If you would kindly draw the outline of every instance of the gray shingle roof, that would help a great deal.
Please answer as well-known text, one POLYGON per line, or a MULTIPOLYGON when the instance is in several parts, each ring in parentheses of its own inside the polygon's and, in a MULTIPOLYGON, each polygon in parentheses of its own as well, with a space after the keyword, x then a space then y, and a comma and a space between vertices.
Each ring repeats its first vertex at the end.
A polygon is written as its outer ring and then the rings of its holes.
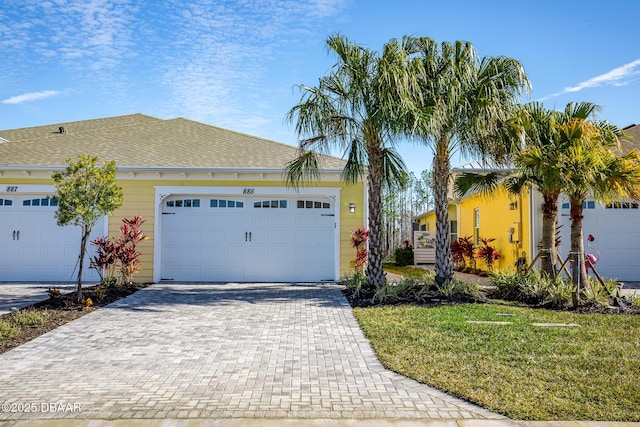
POLYGON ((635 124, 627 127, 622 130, 627 134, 627 138, 622 138, 621 143, 622 152, 626 153, 633 148, 640 150, 640 125, 635 124))
MULTIPOLYGON (((64 165, 67 158, 77 158, 78 154, 87 153, 97 156, 101 161, 115 160, 118 166, 141 167, 198 168, 281 169, 299 153, 296 147, 181 118, 164 120, 140 114, 130 115, 0 131, 0 165, 16 165, 59 166, 64 165), (60 127, 64 128, 65 133, 58 132, 60 127)), ((327 169, 342 169, 344 161, 336 157, 324 156, 320 167, 327 169)))

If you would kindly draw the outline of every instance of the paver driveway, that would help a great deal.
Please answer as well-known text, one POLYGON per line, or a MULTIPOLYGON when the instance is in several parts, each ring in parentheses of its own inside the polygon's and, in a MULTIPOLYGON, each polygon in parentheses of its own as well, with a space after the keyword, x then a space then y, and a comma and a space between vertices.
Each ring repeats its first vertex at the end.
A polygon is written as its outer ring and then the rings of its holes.
POLYGON ((503 418, 498 415, 386 370, 381 366, 359 328, 339 287, 331 284, 157 284, 79 319, 33 341, 0 356, 0 419, 56 418, 63 417, 88 419, 101 418, 406 418, 503 418))

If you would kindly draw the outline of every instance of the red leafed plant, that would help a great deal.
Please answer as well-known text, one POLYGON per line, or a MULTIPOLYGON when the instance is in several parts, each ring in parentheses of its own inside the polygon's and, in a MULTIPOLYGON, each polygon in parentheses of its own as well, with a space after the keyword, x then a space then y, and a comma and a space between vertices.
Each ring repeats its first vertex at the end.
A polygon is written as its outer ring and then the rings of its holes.
POLYGON ((475 247, 472 240, 472 236, 468 236, 464 237, 461 237, 454 241, 450 244, 452 255, 453 260, 459 268, 466 268, 466 260, 469 259, 472 265, 469 267, 475 268, 475 261, 474 257, 475 247))
POLYGON ((493 262, 500 258, 499 254, 494 246, 490 245, 491 242, 495 241, 495 238, 479 238, 482 245, 478 251, 478 258, 481 258, 487 266, 489 271, 493 271, 493 262))
POLYGON ((112 239, 105 236, 96 239, 91 242, 97 247, 96 253, 91 260, 91 268, 95 268, 98 272, 103 282, 115 283, 131 283, 134 274, 138 272, 141 265, 140 258, 141 254, 137 249, 137 244, 148 239, 140 227, 144 223, 144 219, 140 216, 136 216, 130 219, 122 218, 123 225, 120 227, 121 235, 112 239))
POLYGON ((356 230, 352 230, 351 235, 351 241, 352 245, 356 250, 356 257, 354 265, 356 272, 360 273, 364 273, 364 268, 367 262, 368 254, 366 247, 366 243, 370 233, 363 228, 361 228, 356 230))

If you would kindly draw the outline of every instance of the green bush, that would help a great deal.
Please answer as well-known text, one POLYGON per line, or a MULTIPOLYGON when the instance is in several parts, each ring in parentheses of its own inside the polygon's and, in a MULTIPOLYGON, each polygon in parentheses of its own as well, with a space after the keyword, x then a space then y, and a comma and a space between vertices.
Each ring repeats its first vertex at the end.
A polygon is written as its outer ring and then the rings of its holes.
MULTIPOLYGON (((430 294, 429 292, 433 282, 425 281, 415 278, 405 277, 398 282, 388 282, 377 288, 374 297, 374 302, 387 303, 393 303, 403 301, 414 301, 423 302, 430 298, 430 294)), ((429 275, 425 275, 425 277, 429 277, 429 275)))
POLYGON ((396 265, 401 266, 412 265, 414 262, 414 253, 412 248, 398 248, 395 252, 395 261, 396 265))
POLYGON ((557 307, 561 307, 567 304, 571 299, 573 287, 571 283, 566 281, 559 275, 554 279, 542 276, 539 272, 498 271, 491 274, 490 281, 496 288, 492 295, 493 297, 511 301, 525 302, 531 304, 550 304, 557 307))
POLYGON ((341 283, 345 285, 347 294, 351 296, 358 297, 360 294, 363 287, 367 282, 366 276, 360 272, 356 272, 351 275, 348 275, 342 278, 341 283))
POLYGON ((19 327, 10 322, 4 321, 0 321, 0 340, 6 340, 14 338, 19 333, 19 327))
POLYGON ((10 320, 14 324, 19 327, 22 327, 36 325, 40 325, 45 323, 49 316, 47 312, 41 312, 30 310, 20 310, 12 313, 10 320))

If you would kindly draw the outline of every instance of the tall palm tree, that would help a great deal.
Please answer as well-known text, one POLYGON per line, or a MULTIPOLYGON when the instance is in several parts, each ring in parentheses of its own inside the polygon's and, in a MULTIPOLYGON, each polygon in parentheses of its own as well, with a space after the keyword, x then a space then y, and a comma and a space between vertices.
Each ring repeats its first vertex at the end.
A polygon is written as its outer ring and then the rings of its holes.
POLYGON ((382 203, 381 194, 384 181, 390 182, 406 176, 404 164, 395 149, 393 128, 394 116, 409 99, 406 73, 403 68, 407 62, 403 46, 394 39, 386 44, 381 55, 374 51, 360 47, 343 36, 333 35, 327 38, 328 49, 337 56, 337 61, 328 75, 321 78, 317 87, 301 86, 301 100, 287 113, 286 120, 295 124, 295 131, 301 139, 299 156, 288 164, 285 170, 288 183, 294 186, 319 177, 320 155, 336 148, 343 150, 346 161, 342 174, 343 182, 354 183, 367 173, 368 185, 369 255, 366 273, 368 286, 375 287, 385 283, 385 278, 382 266, 382 203))
POLYGON ((430 147, 433 153, 433 184, 436 219, 436 284, 448 283, 453 275, 449 233, 447 196, 450 182, 450 158, 457 150, 463 155, 489 156, 498 160, 510 151, 516 141, 507 124, 522 92, 528 91, 530 85, 520 61, 506 57, 478 57, 471 43, 462 41, 438 43, 431 38, 411 38, 411 49, 413 60, 411 70, 420 80, 420 91, 415 98, 413 108, 407 111, 403 119, 407 132, 430 147))
MULTIPOLYGON (((565 114, 574 118, 558 126, 558 138, 565 147, 561 171, 564 186, 563 190, 570 200, 571 238, 570 249, 573 267, 572 278, 578 290, 580 285, 588 285, 585 262, 582 226, 584 201, 590 195, 600 202, 609 202, 627 198, 638 198, 640 191, 640 159, 635 149, 621 156, 615 151, 620 149, 619 139, 623 132, 615 126, 605 121, 596 120, 592 117, 601 108, 591 103, 569 103, 565 110, 565 114)), ((579 291, 575 294, 579 299, 579 291)))
POLYGON ((556 244, 556 225, 558 209, 558 200, 563 188, 560 170, 563 150, 557 137, 557 125, 566 120, 565 116, 558 111, 546 109, 541 103, 530 103, 523 106, 518 120, 524 135, 524 147, 514 158, 515 176, 509 182, 516 191, 523 185, 533 185, 543 197, 542 213, 541 272, 555 278, 555 261, 557 257, 556 244))

